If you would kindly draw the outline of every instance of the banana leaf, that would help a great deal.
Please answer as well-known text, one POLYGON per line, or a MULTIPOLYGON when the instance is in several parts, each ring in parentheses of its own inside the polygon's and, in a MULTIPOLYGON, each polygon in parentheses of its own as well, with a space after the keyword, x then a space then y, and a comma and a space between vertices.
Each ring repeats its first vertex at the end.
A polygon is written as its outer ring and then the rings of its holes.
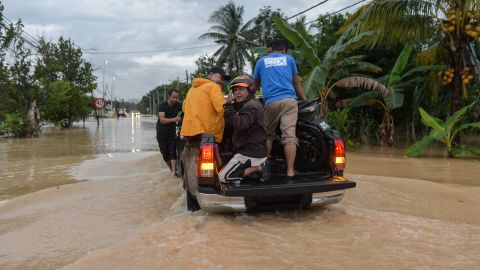
POLYGON ((422 122, 426 125, 434 129, 435 130, 445 130, 444 125, 441 125, 437 120, 439 119, 436 119, 428 114, 423 108, 419 108, 420 113, 422 122))
POLYGON ((411 42, 407 42, 399 56, 393 68, 387 81, 387 87, 391 87, 397 83, 400 79, 401 75, 403 72, 408 62, 411 53, 413 48, 413 44, 411 42))
POLYGON ((470 123, 462 125, 458 128, 458 131, 470 128, 480 128, 480 122, 475 122, 477 123, 470 123))
POLYGON ((284 37, 288 39, 295 47, 299 51, 303 54, 305 58, 312 66, 316 66, 320 65, 320 60, 317 55, 315 48, 311 46, 307 40, 295 29, 287 22, 282 19, 281 17, 277 16, 273 16, 272 19, 275 24, 284 37))
POLYGON ((456 156, 462 153, 466 152, 472 154, 477 157, 480 158, 480 147, 456 147, 451 151, 451 155, 456 156))
POLYGON ((466 106, 465 106, 457 111, 451 116, 446 120, 446 127, 448 131, 452 130, 455 125, 459 122, 464 114, 471 109, 475 102, 472 102, 472 103, 466 106))
POLYGON ((415 73, 424 74, 428 72, 437 72, 445 70, 445 65, 426 65, 424 66, 419 66, 412 69, 408 71, 401 76, 400 81, 402 81, 412 75, 417 74, 415 73))
POLYGON ((350 88, 360 88, 366 90, 374 91, 378 92, 384 96, 388 95, 389 91, 388 90, 384 85, 373 79, 372 79, 365 77, 348 77, 335 82, 335 85, 339 87, 350 88))
POLYGON ((437 130, 433 129, 430 133, 429 136, 436 140, 443 142, 445 141, 445 137, 448 135, 448 131, 444 130, 437 130))
POLYGON ((380 97, 380 94, 377 92, 372 91, 368 91, 368 92, 362 94, 354 98, 350 101, 348 103, 347 107, 352 108, 360 107, 370 105, 370 104, 368 101, 372 99, 376 99, 380 97))
POLYGON ((322 90, 325 86, 327 71, 322 68, 324 67, 320 66, 316 66, 309 74, 306 78, 303 85, 303 90, 305 94, 309 98, 313 98, 318 96, 320 90, 322 90))
POLYGON ((376 31, 369 31, 360 34, 352 38, 347 40, 347 38, 343 36, 339 39, 335 45, 329 48, 325 54, 323 64, 330 65, 335 64, 341 61, 345 55, 350 53, 355 50, 364 46, 370 42, 372 38, 376 36, 376 31))
POLYGON ((428 136, 424 136, 421 140, 407 148, 405 152, 407 156, 412 157, 417 157, 428 145, 432 143, 434 139, 431 136, 427 135, 428 136))
POLYGON ((342 79, 346 77, 352 76, 352 74, 356 72, 373 73, 377 73, 381 72, 381 68, 373 64, 366 62, 361 62, 363 61, 359 62, 355 63, 357 64, 342 66, 344 67, 338 67, 336 64, 331 70, 335 71, 332 75, 328 76, 330 80, 335 81, 342 79))
POLYGON ((393 86, 392 88, 389 88, 389 93, 390 94, 385 97, 384 98, 386 106, 391 110, 398 108, 402 106, 404 101, 404 89, 402 88, 393 86))

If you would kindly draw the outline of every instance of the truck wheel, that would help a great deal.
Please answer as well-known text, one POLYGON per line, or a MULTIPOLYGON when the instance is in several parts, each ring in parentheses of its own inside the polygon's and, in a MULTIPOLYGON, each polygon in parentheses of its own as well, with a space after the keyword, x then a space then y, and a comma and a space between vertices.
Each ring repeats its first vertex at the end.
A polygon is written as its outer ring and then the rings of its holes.
POLYGON ((186 195, 187 210, 191 212, 195 212, 201 209, 201 208, 197 200, 192 196, 188 190, 188 188, 185 189, 186 195))
POLYGON ((196 199, 190 194, 188 186, 187 178, 185 174, 187 173, 185 172, 184 171, 183 186, 185 191, 186 197, 187 210, 193 212, 197 211, 201 209, 197 199, 196 199))

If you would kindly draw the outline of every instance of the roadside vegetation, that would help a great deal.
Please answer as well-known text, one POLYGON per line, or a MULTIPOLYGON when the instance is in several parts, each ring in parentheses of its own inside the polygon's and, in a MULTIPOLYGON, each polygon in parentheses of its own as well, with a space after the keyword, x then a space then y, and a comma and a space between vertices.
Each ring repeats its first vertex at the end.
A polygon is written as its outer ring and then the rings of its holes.
POLYGON ((17 22, 9 22, 3 19, 3 7, 0 2, 0 133, 21 137, 37 137, 42 123, 49 123, 66 128, 71 127, 74 122, 86 118, 91 112, 94 91, 96 87, 96 79, 93 73, 92 65, 82 58, 82 51, 71 40, 60 37, 57 42, 51 42, 41 39, 35 44, 23 37, 23 25, 21 19, 17 22))
MULTIPOLYGON (((186 71, 166 84, 157 86, 142 97, 137 107, 141 113, 155 113, 170 88, 180 89, 181 99, 185 96, 194 77, 205 76, 209 67, 215 64, 224 67, 230 75, 251 74, 258 58, 266 54, 266 45, 274 39, 283 38, 291 44, 289 52, 295 59, 303 81, 304 90, 309 98, 318 98, 322 104, 318 112, 319 116, 328 121, 341 132, 351 148, 361 145, 375 145, 404 147, 408 156, 417 156, 430 144, 445 145, 447 156, 479 156, 480 86, 480 65, 478 57, 480 50, 480 5, 474 0, 373 0, 361 6, 352 14, 322 14, 316 20, 308 22, 301 15, 289 20, 282 11, 265 6, 252 18, 246 18, 244 7, 231 1, 213 10, 209 18, 210 25, 198 39, 213 41, 220 46, 213 55, 203 55, 196 60, 197 69, 192 72, 186 71)), ((1 19, 0 42, 0 130, 7 130, 17 136, 31 136, 27 116, 32 103, 36 101, 42 120, 66 127, 89 114, 94 91, 96 87, 91 65, 82 59, 81 51, 70 40, 61 38, 55 43, 42 41, 36 57, 32 57, 32 51, 19 36, 22 28, 21 22, 8 25, 1 19)))

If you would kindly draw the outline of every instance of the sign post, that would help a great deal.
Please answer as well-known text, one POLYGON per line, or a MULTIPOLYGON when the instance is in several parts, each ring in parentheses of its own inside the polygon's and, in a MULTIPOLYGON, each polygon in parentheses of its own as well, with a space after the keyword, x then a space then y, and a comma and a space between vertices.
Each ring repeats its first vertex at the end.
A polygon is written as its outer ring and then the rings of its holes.
POLYGON ((106 104, 105 100, 102 98, 96 98, 94 101, 94 106, 96 110, 100 110, 104 108, 105 108, 106 104))
POLYGON ((99 120, 99 110, 103 109, 106 105, 106 103, 104 99, 102 98, 97 98, 93 101, 93 105, 95 109, 95 117, 97 121, 97 125, 98 127, 100 123, 99 120))

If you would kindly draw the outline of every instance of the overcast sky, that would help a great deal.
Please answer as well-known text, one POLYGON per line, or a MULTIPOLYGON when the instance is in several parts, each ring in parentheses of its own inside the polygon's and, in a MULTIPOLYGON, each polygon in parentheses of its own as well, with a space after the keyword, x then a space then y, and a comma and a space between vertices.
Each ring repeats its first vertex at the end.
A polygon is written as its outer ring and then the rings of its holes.
MULTIPOLYGON (((110 87, 113 83, 116 96, 124 99, 139 98, 155 87, 177 77, 185 80, 185 70, 192 72, 196 69, 195 60, 202 55, 211 55, 219 46, 184 50, 137 54, 91 54, 87 52, 130 52, 178 49, 202 46, 215 45, 212 40, 198 40, 199 36, 207 31, 211 25, 208 21, 209 15, 226 1, 211 0, 199 1, 184 0, 180 1, 168 0, 84 0, 80 1, 54 0, 0 0, 4 6, 4 16, 12 21, 22 19, 26 32, 35 37, 44 36, 48 40, 57 41, 60 36, 72 39, 80 48, 96 50, 84 51, 84 57, 95 66, 98 86, 98 95, 100 95, 103 81, 110 87)), ((256 16, 259 10, 268 3, 274 9, 279 8, 288 17, 323 1, 299 0, 295 1, 287 0, 265 1, 245 0, 243 1, 233 1, 238 5, 243 5, 245 10, 244 22, 256 16)), ((318 15, 338 10, 359 1, 357 0, 331 0, 305 13, 307 20, 315 19, 318 15)), ((352 12, 358 6, 346 10, 352 12)))

